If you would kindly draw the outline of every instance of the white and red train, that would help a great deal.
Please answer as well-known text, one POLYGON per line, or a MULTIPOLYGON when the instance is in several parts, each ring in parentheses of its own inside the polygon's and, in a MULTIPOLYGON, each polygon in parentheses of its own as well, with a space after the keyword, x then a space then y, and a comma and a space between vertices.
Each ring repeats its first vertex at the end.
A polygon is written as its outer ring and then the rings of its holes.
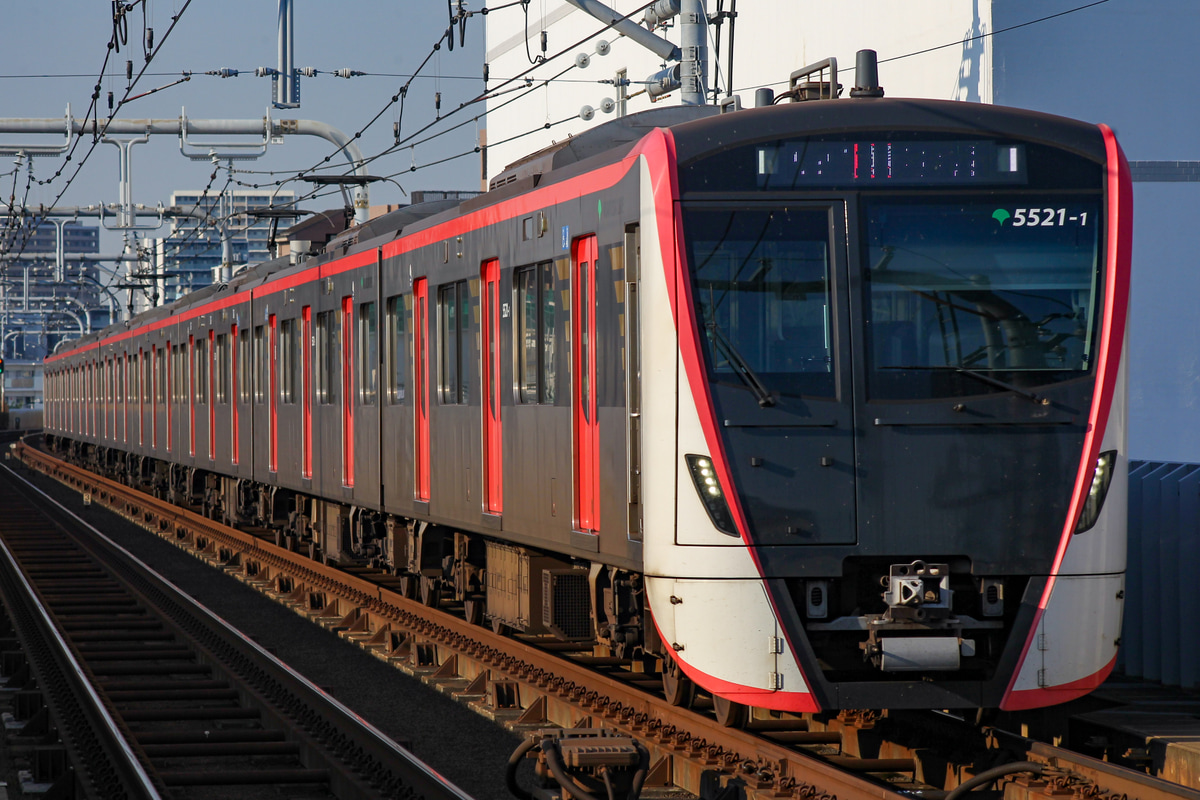
POLYGON ((1097 686, 1115 664, 1125 561, 1125 345, 1132 195, 1127 165, 1110 129, 1042 114, 966 103, 874 98, 792 103, 719 115, 714 108, 666 109, 629 116, 561 143, 509 169, 478 199, 409 207, 347 232, 302 264, 283 258, 63 347, 46 361, 47 432, 53 445, 102 470, 230 521, 273 529, 278 539, 327 560, 385 565, 429 603, 454 596, 476 622, 596 643, 619 655, 661 660, 667 694, 683 703, 693 682, 714 695, 723 719, 737 723, 740 709, 1035 707, 1071 699, 1097 686))

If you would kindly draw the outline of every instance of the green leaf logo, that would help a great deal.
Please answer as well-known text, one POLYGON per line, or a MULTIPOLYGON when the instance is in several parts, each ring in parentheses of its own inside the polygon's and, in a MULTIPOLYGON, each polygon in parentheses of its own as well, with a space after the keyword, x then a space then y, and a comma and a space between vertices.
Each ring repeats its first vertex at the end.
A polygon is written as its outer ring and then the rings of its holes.
POLYGON ((1002 225, 1007 220, 1011 218, 1011 214, 1005 209, 1001 208, 994 211, 992 215, 993 219, 997 220, 1002 225))

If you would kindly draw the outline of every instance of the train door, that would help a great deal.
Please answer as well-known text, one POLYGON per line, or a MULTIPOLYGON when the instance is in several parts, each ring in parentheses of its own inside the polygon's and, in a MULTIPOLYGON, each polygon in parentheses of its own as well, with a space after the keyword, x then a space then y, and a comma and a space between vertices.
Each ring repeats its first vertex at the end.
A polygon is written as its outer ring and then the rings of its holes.
POLYGON ((185 356, 187 364, 186 370, 187 378, 184 388, 188 410, 188 455, 194 458, 196 453, 196 399, 198 392, 198 377, 197 372, 200 356, 194 335, 189 335, 187 352, 185 356))
MULTIPOLYGON (((353 426, 351 430, 351 464, 354 483, 354 499, 357 504, 368 507, 377 507, 381 502, 381 465, 383 457, 379 443, 383 440, 381 434, 381 324, 385 311, 380 305, 381 294, 377 288, 381 286, 379 266, 380 252, 376 250, 373 258, 358 270, 359 284, 355 289, 354 304, 356 321, 354 351, 353 355, 355 390, 352 396, 353 426)), ((400 447, 398 441, 391 446, 400 447)))
POLYGON ((278 335, 277 318, 276 314, 270 314, 268 320, 268 362, 266 367, 269 373, 269 381, 268 394, 266 400, 268 407, 268 440, 268 471, 275 474, 278 470, 278 410, 277 406, 278 396, 278 335))
POLYGON ((572 313, 571 317, 573 450, 574 458, 574 507, 575 529, 597 535, 600 525, 599 425, 597 415, 596 380, 596 285, 595 264, 597 256, 597 241, 594 235, 575 240, 572 249, 572 313))
POLYGON ((299 351, 301 362, 302 444, 302 478, 311 479, 313 475, 312 428, 312 311, 310 304, 302 307, 301 326, 301 341, 299 351))
POLYGON ((482 267, 483 295, 481 299, 481 376, 483 432, 483 467, 484 509, 489 514, 501 514, 503 509, 501 399, 499 286, 500 278, 499 260, 492 259, 485 262, 482 267))
POLYGON ((414 306, 413 311, 413 374, 414 396, 414 495, 416 500, 426 502, 430 501, 430 459, 429 386, 428 309, 428 282, 426 278, 417 278, 413 285, 414 306))
POLYGON ((238 324, 234 322, 231 326, 230 365, 230 398, 231 464, 236 467, 240 465, 240 405, 242 401, 243 383, 240 379, 245 355, 238 324))
POLYGON ((353 296, 344 296, 341 301, 340 309, 341 351, 341 423, 342 487, 353 488, 355 476, 354 447, 353 344, 354 337, 353 316, 353 296))
MULTIPOLYGON (((208 369, 207 373, 208 383, 207 397, 208 405, 208 460, 213 461, 216 457, 216 418, 217 394, 216 382, 218 375, 218 371, 215 367, 217 353, 215 328, 208 330, 208 342, 207 355, 208 369)), ((221 341, 224 343, 224 336, 221 341)))

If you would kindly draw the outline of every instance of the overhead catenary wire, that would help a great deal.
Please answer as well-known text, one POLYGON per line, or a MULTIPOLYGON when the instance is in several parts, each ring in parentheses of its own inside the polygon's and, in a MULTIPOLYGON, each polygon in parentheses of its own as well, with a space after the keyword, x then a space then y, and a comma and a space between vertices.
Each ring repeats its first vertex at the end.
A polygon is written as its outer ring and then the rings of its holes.
MULTIPOLYGON (((54 208, 70 187, 102 139, 115 115, 128 100, 134 88, 167 41, 185 12, 191 4, 192 0, 184 0, 183 5, 177 13, 172 16, 172 22, 154 50, 148 53, 141 69, 129 82, 122 97, 106 121, 102 130, 99 126, 98 102, 103 80, 112 53, 117 50, 114 39, 110 39, 101 71, 101 75, 95 86, 88 112, 84 117, 85 123, 94 111, 97 115, 92 127, 93 138, 91 145, 83 156, 76 164, 75 170, 68 178, 66 183, 49 205, 54 208)), ((83 138, 82 130, 75 138, 64 159, 63 165, 49 178, 44 181, 38 181, 39 185, 48 185, 61 176, 67 164, 71 162, 76 149, 83 138)), ((34 218, 22 241, 16 257, 22 256, 34 229, 44 221, 46 215, 42 214, 34 218)), ((136 0, 127 7, 131 9, 137 4, 146 0, 136 0)))

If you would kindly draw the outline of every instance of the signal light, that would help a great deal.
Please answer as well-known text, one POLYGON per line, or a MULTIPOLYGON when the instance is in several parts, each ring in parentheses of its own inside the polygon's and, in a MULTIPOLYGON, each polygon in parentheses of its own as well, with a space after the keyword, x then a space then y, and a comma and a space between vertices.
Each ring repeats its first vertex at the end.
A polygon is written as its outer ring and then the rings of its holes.
POLYGON ((3 358, 0 358, 0 374, 3 374, 4 368, 4 363, 3 358))

